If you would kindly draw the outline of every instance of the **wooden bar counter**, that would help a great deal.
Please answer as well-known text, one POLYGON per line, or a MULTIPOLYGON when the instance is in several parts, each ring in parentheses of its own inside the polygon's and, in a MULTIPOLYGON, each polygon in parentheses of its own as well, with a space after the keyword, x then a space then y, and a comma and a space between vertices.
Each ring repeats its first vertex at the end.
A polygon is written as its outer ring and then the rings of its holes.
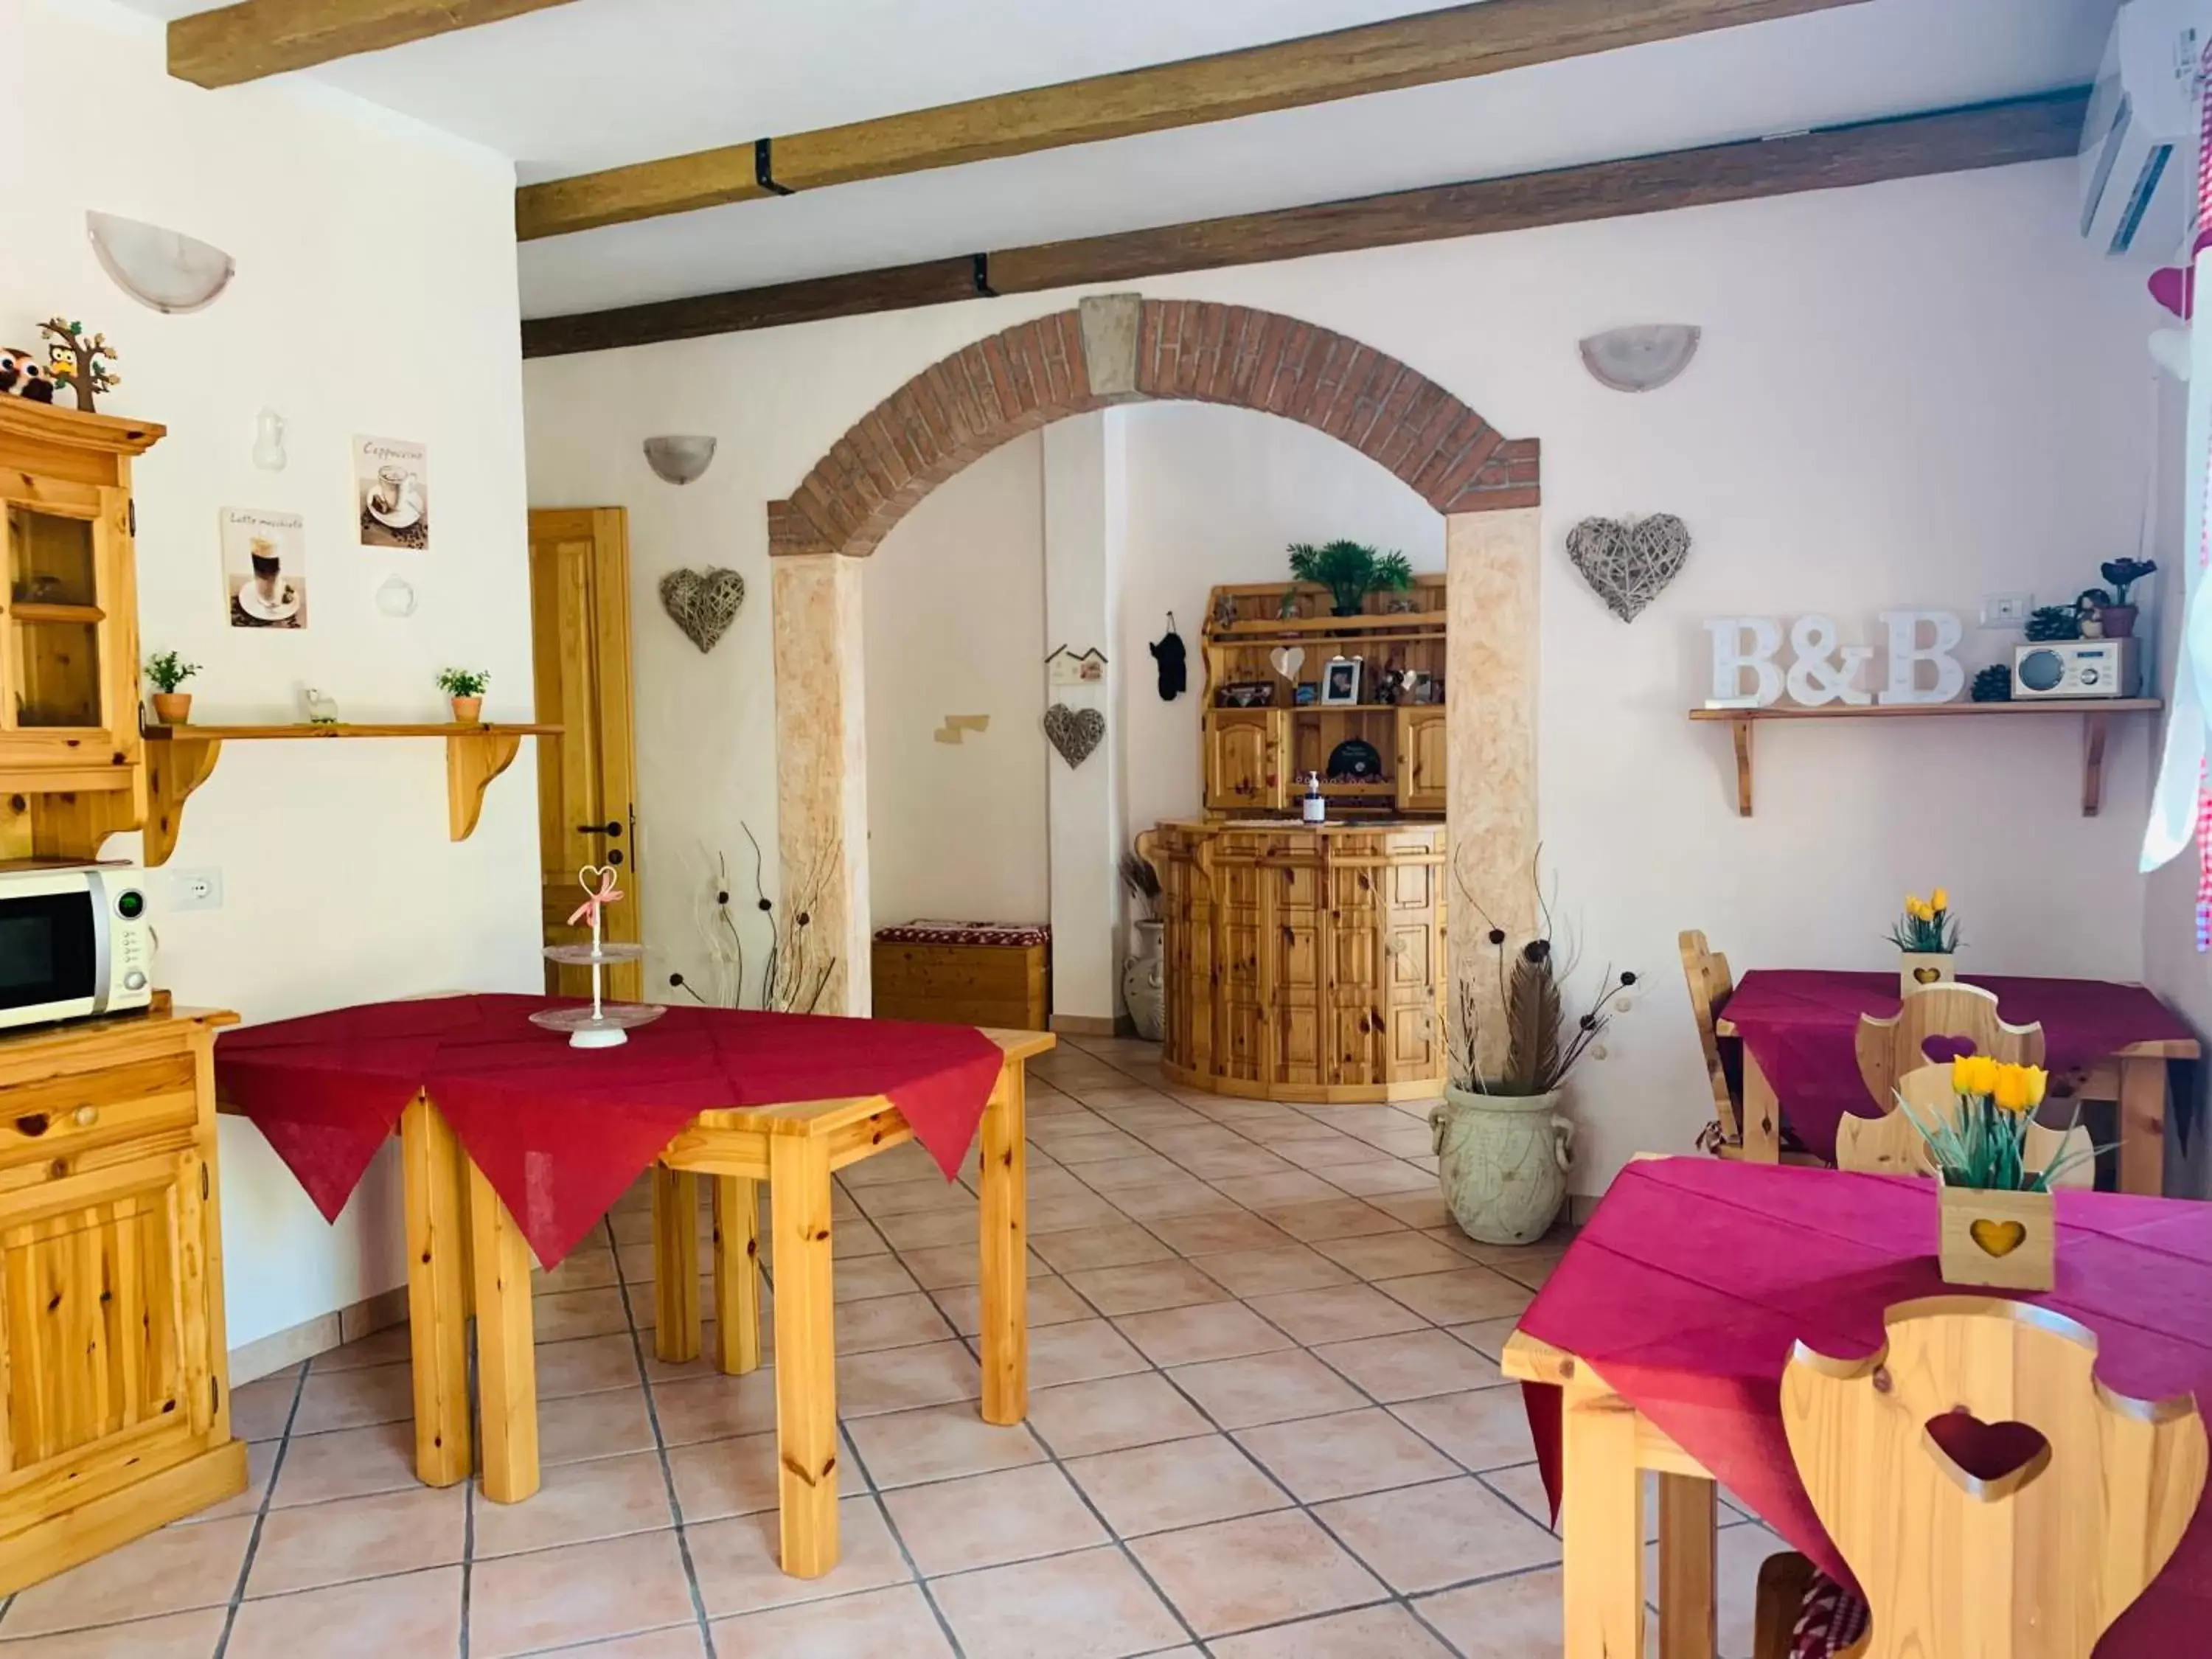
POLYGON ((1423 1098, 1442 1093, 1446 1064, 1446 830, 1440 823, 1369 820, 1310 826, 1286 819, 1167 822, 1143 838, 1139 848, 1162 878, 1166 1013, 1162 1069, 1176 1083, 1229 1095, 1300 1103, 1340 1103, 1423 1098))

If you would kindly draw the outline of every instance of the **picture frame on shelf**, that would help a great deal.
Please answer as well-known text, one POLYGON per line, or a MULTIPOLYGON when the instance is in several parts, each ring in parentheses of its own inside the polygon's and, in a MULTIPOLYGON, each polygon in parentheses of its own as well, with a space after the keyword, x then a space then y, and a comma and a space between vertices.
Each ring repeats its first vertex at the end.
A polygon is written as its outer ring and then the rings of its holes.
POLYGON ((1362 658, 1337 656, 1330 659, 1325 666, 1319 699, 1322 706, 1357 705, 1360 700, 1364 661, 1362 658))
POLYGON ((1228 708, 1271 708, 1274 704, 1275 687, 1272 681, 1227 682, 1219 687, 1217 696, 1217 706, 1228 708))
POLYGON ((1294 705, 1302 708, 1314 706, 1318 701, 1321 687, 1315 682, 1301 682, 1294 687, 1294 705))

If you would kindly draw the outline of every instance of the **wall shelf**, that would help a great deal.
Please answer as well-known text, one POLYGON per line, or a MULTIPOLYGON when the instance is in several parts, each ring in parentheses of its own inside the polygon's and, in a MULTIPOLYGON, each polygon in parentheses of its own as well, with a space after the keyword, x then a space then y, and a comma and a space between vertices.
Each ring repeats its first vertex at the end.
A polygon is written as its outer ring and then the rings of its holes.
POLYGON ((1727 723, 1731 726, 1735 757, 1739 816, 1753 817, 1753 727, 1761 722, 1875 719, 2079 715, 2083 732, 2081 815, 2097 817, 2101 804, 2104 754, 2110 716, 2156 712, 2165 706, 2158 698, 2130 698, 1850 706, 1835 704, 1814 708, 1778 705, 1757 708, 1692 708, 1688 714, 1692 721, 1727 723))
POLYGON ((444 724, 320 724, 148 726, 143 729, 148 775, 148 801, 143 863, 150 867, 166 864, 175 848, 185 801, 211 775, 224 742, 252 740, 315 740, 422 738, 441 738, 446 741, 450 840, 466 840, 479 822, 484 790, 513 763, 524 736, 559 735, 561 726, 532 723, 444 724))

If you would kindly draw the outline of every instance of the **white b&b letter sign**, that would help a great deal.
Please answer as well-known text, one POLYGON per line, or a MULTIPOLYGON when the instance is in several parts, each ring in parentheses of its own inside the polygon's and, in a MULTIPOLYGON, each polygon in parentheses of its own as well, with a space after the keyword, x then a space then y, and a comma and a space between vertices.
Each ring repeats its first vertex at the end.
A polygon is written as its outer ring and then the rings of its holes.
POLYGON ((1958 615, 1949 612, 1912 611, 1880 613, 1888 635, 1887 686, 1879 701, 1885 705, 1947 703, 1956 699, 1965 684, 1964 669, 1951 653, 1963 639, 1963 628, 1958 615), (1924 688, 1918 684, 1918 667, 1925 663, 1934 669, 1935 684, 1924 688), (1918 641, 1923 623, 1932 632, 1933 639, 1924 646, 1918 641))

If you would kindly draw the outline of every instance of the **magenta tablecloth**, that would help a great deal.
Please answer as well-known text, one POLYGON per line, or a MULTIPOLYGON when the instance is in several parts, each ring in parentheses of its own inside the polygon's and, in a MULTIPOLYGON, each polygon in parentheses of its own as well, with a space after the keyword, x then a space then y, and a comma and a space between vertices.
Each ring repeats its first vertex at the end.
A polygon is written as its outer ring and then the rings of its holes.
MULTIPOLYGON (((1948 1292, 1936 1265, 1936 1194, 1931 1183, 1904 1178, 1675 1158, 1628 1166, 1522 1320, 1521 1329, 1581 1358, 1792 1544, 1833 1574, 1849 1579, 1796 1475, 1780 1415, 1780 1378, 1795 1340, 1837 1357, 1868 1354, 1883 1341, 1883 1311, 1898 1303, 1948 1292)), ((2075 1318, 2098 1335, 2100 1380, 2126 1395, 2159 1400, 2189 1392, 2212 1407, 2212 1205, 2091 1193, 2060 1193, 2056 1291, 2030 1299, 2075 1318)), ((2202 1507, 2166 1569, 2097 1648, 2098 1659, 2169 1659, 2205 1652, 2212 1626, 2212 1504, 2202 1507)), ((1547 1485, 1558 1500, 1558 1390, 1530 1387, 1530 1415, 1547 1485)))
MULTIPOLYGON (((1895 973, 1771 969, 1749 971, 1718 1012, 1734 1026, 1773 1088, 1786 1123, 1809 1151, 1832 1159, 1838 1123, 1845 1111, 1872 1117, 1878 1111, 1858 1073, 1854 1041, 1860 1015, 1893 1016, 1900 1003, 1895 973)), ((2195 1033, 2145 987, 2094 981, 1967 975, 1961 979, 1996 993, 2002 1018, 2012 1024, 2042 1024, 2048 1068, 2056 1073, 2082 1069, 2135 1042, 2193 1039, 2195 1033)))

